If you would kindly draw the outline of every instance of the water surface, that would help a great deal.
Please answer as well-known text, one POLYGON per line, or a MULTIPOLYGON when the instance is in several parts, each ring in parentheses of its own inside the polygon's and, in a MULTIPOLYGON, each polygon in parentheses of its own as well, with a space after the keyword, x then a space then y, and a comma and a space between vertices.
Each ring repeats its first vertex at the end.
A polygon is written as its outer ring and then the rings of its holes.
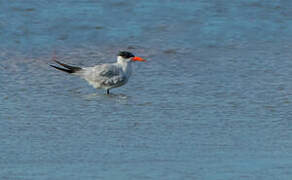
POLYGON ((253 0, 232 2, 228 1, 158 1, 82 1, 23 1, 0 1, 0 139, 0 179, 11 180, 42 180, 53 179, 57 180, 136 179, 201 179, 212 180, 243 179, 290 180, 292 176, 292 134, 291 113, 292 85, 291 36, 292 24, 291 3, 287 1, 257 1, 253 0), (114 62, 118 50, 127 50, 147 59, 148 63, 135 63, 133 75, 128 84, 120 88, 112 90, 112 94, 108 96, 101 90, 95 90, 81 79, 59 72, 48 66, 55 53, 60 61, 79 66, 88 66, 100 63, 114 62))

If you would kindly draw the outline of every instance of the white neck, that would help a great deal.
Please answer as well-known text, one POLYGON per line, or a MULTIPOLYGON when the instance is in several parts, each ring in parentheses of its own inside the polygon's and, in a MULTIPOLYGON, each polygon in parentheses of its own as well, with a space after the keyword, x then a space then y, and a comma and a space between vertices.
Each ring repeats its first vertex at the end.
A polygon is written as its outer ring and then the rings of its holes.
POLYGON ((127 62, 127 60, 120 56, 118 56, 117 59, 117 63, 122 64, 126 62, 127 62))
POLYGON ((132 65, 131 60, 129 61, 128 61, 125 59, 119 56, 118 56, 117 60, 117 64, 121 67, 122 67, 123 71, 127 76, 131 75, 132 70, 131 63, 132 65))

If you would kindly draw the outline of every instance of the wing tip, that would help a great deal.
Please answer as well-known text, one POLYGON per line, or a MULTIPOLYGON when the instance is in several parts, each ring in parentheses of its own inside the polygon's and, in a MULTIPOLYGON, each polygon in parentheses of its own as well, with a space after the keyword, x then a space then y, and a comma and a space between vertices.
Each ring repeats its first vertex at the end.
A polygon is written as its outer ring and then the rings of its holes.
POLYGON ((74 73, 74 71, 72 70, 67 69, 63 68, 53 65, 50 64, 49 66, 53 67, 59 70, 69 73, 74 73))

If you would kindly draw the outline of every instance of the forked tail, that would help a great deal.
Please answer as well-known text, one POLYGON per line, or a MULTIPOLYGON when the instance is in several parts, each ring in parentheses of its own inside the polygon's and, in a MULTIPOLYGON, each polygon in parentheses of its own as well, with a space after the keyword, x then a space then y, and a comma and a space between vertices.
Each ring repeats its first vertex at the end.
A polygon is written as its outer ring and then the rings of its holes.
POLYGON ((50 65, 50 66, 62 71, 69 73, 74 73, 81 70, 82 68, 74 66, 71 66, 60 62, 54 59, 52 60, 63 67, 60 67, 54 65, 50 65), (62 68, 64 67, 65 67, 66 68, 62 68))

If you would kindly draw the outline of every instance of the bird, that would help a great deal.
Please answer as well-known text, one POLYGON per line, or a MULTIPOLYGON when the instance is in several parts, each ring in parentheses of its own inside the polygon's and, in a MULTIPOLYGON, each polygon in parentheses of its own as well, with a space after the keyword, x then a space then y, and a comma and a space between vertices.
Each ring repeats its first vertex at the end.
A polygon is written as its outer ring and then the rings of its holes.
POLYGON ((132 73, 132 68, 131 63, 137 61, 146 62, 145 59, 134 55, 130 52, 126 51, 120 51, 117 55, 117 60, 115 63, 111 63, 101 64, 90 67, 81 67, 68 65, 58 61, 56 58, 53 58, 53 61, 62 67, 57 66, 50 64, 50 66, 70 74, 78 76, 85 80, 96 89, 106 89, 106 94, 110 94, 110 89, 116 88, 125 85, 128 81, 132 73))

